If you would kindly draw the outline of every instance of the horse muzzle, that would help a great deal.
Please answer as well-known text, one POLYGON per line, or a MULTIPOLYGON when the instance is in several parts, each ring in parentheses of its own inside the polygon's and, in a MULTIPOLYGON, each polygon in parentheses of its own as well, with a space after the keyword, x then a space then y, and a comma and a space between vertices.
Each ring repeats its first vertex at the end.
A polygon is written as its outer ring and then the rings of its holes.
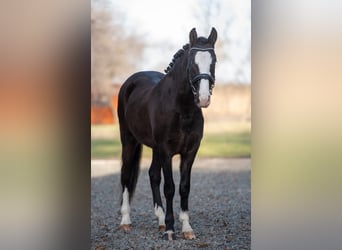
POLYGON ((198 101, 197 103, 198 107, 203 108, 207 108, 210 104, 210 95, 208 96, 199 96, 198 101))

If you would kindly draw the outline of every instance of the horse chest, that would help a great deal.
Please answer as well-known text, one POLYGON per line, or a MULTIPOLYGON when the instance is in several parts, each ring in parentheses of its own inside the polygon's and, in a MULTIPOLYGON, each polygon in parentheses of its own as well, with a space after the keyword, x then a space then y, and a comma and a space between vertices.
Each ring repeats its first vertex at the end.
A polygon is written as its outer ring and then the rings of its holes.
POLYGON ((186 134, 191 132, 193 128, 194 124, 194 121, 193 114, 183 114, 185 115, 180 115, 179 124, 180 122, 180 128, 181 132, 186 133, 186 134))
POLYGON ((168 143, 169 148, 171 152, 176 153, 174 154, 188 151, 192 151, 193 149, 197 148, 200 142, 202 135, 202 129, 200 125, 196 119, 194 119, 193 114, 187 115, 181 115, 177 121, 173 126, 172 132, 169 134, 168 143))
POLYGON ((175 134, 169 138, 168 143, 169 150, 172 154, 176 154, 181 153, 192 151, 198 147, 201 139, 200 135, 194 132, 188 133, 182 132, 180 131, 179 133, 175 134))

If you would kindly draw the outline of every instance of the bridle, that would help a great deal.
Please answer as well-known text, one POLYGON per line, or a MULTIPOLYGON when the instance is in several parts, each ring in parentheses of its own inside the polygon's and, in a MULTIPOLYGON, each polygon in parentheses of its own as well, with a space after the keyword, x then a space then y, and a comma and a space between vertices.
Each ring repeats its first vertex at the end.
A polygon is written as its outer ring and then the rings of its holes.
MULTIPOLYGON (((195 87, 194 84, 195 83, 200 80, 203 79, 204 79, 208 80, 210 85, 209 88, 210 95, 212 95, 212 89, 214 88, 215 82, 215 78, 209 74, 204 73, 200 73, 191 78, 190 69, 191 71, 191 61, 189 60, 187 69, 188 77, 191 89, 193 94, 196 99, 197 95, 197 92, 195 87)), ((195 47, 191 47, 189 50, 189 55, 191 51, 191 50, 204 51, 214 51, 214 48, 205 48, 195 47)))

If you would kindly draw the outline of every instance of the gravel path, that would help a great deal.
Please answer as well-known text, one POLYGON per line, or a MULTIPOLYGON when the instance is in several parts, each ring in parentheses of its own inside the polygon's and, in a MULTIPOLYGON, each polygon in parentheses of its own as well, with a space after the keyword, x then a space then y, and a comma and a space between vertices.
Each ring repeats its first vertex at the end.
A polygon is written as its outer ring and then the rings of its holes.
MULTIPOLYGON (((120 160, 92 160, 92 178, 91 183, 92 187, 91 196, 91 235, 92 249, 96 250, 113 249, 216 249, 237 250, 250 249, 251 231, 250 207, 251 203, 250 182, 250 159, 204 159, 198 158, 194 163, 191 180, 191 188, 189 202, 190 223, 196 235, 197 239, 188 241, 182 239, 181 232, 181 224, 178 219, 180 208, 180 201, 178 193, 179 175, 178 166, 180 161, 176 158, 173 165, 176 190, 174 201, 175 227, 177 240, 170 242, 161 239, 162 234, 158 230, 158 223, 154 213, 151 191, 148 174, 149 160, 142 160, 141 169, 136 191, 131 206, 132 231, 128 233, 119 230, 120 218, 120 160)), ((163 186, 162 181, 161 190, 163 186)))

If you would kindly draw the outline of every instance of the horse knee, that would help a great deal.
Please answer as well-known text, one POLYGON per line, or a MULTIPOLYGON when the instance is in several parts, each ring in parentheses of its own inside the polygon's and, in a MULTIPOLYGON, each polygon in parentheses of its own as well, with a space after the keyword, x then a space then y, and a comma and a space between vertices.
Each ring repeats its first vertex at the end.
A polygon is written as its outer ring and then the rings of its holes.
POLYGON ((166 198, 173 198, 175 193, 175 187, 174 183, 170 183, 170 184, 165 183, 164 186, 164 194, 166 198))

